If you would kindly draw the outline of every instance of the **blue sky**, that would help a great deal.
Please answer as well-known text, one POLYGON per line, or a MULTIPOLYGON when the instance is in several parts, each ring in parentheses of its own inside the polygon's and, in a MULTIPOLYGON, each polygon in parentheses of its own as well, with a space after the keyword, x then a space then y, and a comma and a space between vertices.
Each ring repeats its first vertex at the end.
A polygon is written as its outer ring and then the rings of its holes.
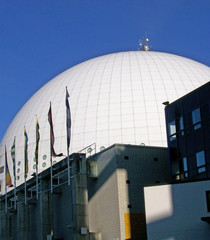
POLYGON ((204 0, 83 0, 0 0, 0 81, 1 85, 0 104, 1 117, 0 122, 0 139, 2 138, 11 121, 23 105, 40 87, 60 73, 78 63, 94 57, 114 52, 133 50, 137 50, 139 38, 147 34, 153 51, 160 51, 172 53, 194 59, 209 66, 210 62, 210 0, 204 0))

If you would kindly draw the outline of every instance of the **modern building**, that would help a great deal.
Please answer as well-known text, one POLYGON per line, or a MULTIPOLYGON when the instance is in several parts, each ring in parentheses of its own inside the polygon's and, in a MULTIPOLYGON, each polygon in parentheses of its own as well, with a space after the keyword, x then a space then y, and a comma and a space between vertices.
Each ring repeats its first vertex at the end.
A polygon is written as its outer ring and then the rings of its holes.
POLYGON ((17 196, 16 207, 14 201, 14 190, 9 192, 7 196, 7 212, 5 215, 5 195, 1 197, 0 230, 0 240, 12 239, 21 240, 38 240, 43 239, 66 240, 70 239, 79 240, 108 240, 113 239, 118 240, 129 239, 136 240, 147 240, 143 186, 150 184, 156 185, 169 182, 169 174, 168 153, 167 148, 161 147, 139 146, 133 145, 115 144, 100 152, 91 156, 86 159, 85 154, 74 154, 70 156, 71 162, 70 173, 70 185, 68 185, 67 159, 63 160, 53 166, 53 190, 51 194, 50 181, 50 168, 39 174, 38 191, 38 197, 37 197, 35 177, 27 182, 27 189, 26 200, 24 196, 24 184, 20 185, 16 191, 17 196))
POLYGON ((168 184, 157 186, 148 186, 144 188, 145 205, 147 229, 147 234, 148 240, 171 239, 169 240, 184 239, 197 239, 208 240, 210 235, 210 230, 209 226, 210 222, 210 94, 210 81, 181 98, 172 103, 167 105, 165 109, 166 118, 167 134, 169 155, 170 175, 170 181, 174 184, 168 184))
POLYGON ((171 172, 171 179, 174 181, 201 179, 210 179, 210 93, 210 81, 181 98, 165 107, 167 130, 171 172))
MULTIPOLYGON (((28 136, 28 147, 29 169, 28 180, 36 167, 34 160, 36 140, 35 134, 36 118, 36 114, 38 119, 40 127, 39 162, 38 171, 41 172, 50 166, 50 129, 48 121, 48 112, 51 101, 54 128, 55 142, 55 152, 66 154, 66 120, 65 97, 66 85, 70 94, 69 100, 71 109, 72 127, 71 144, 70 153, 78 152, 90 145, 95 144, 95 151, 99 152, 101 148, 106 148, 114 143, 133 144, 140 145, 141 143, 150 146, 167 146, 165 126, 164 106, 161 104, 166 101, 171 102, 209 81, 210 75, 210 71, 209 67, 195 61, 179 56, 166 53, 150 51, 129 51, 110 54, 92 59, 79 64, 65 71, 47 83, 29 99, 15 117, 6 132, 0 144, 0 167, 4 166, 5 162, 4 156, 5 144, 7 148, 8 164, 10 172, 12 172, 13 166, 11 155, 11 146, 13 145, 14 137, 16 137, 16 167, 17 185, 23 184, 24 180, 24 125, 28 136)), ((2 194, 4 194, 4 176, 0 175, 0 179, 2 187, 2 194)), ((62 156, 52 160, 57 162, 63 159, 62 156)), ((15 181, 12 173, 12 181, 15 181)))

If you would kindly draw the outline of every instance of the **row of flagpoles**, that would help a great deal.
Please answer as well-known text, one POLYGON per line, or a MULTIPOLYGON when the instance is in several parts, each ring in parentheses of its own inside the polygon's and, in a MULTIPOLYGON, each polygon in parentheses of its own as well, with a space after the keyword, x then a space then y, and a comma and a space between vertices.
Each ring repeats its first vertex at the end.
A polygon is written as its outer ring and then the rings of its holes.
MULTIPOLYGON (((8 165, 6 145, 5 146, 5 209, 7 213, 7 187, 11 187, 14 186, 14 206, 16 210, 16 171, 15 150, 15 137, 14 140, 13 144, 11 148, 11 155, 13 163, 14 184, 13 186, 12 181, 8 165)), ((67 152, 68 174, 68 185, 70 185, 70 169, 69 156, 69 152, 71 133, 71 118, 70 107, 68 97, 69 99, 69 94, 66 86, 66 97, 65 101, 66 109, 66 120, 67 142, 67 152)), ((52 170, 52 157, 56 157, 64 155, 62 153, 58 154, 57 155, 54 149, 54 141, 53 120, 52 116, 51 101, 50 103, 50 107, 48 113, 48 120, 50 127, 50 154, 51 172, 50 170, 51 178, 51 186, 50 190, 52 194, 53 190, 53 183, 52 179, 53 175, 52 170)), ((24 181, 25 187, 24 185, 25 193, 25 205, 27 200, 26 191, 26 182, 28 171, 28 138, 25 126, 24 128, 24 177, 25 183, 24 181)), ((36 116, 36 144, 35 149, 36 171, 36 196, 38 200, 38 162, 39 142, 40 138, 38 118, 36 116)))

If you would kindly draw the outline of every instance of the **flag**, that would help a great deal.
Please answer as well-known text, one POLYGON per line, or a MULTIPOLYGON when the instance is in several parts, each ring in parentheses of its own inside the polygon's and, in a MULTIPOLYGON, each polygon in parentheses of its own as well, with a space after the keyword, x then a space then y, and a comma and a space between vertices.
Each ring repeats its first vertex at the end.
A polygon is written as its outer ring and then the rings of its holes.
POLYGON ((69 103, 68 98, 69 98, 69 94, 66 86, 66 122, 67 138, 67 148, 69 149, 70 144, 71 130, 71 116, 69 103))
POLYGON ((6 144, 5 146, 5 160, 6 172, 5 176, 6 174, 6 186, 11 186, 12 184, 11 177, 8 166, 7 157, 6 144))
POLYGON ((55 153, 54 146, 54 133, 53 128, 52 115, 51 104, 50 102, 50 106, 48 114, 48 119, 50 126, 50 144, 51 152, 51 156, 56 157, 64 156, 63 155, 63 153, 57 154, 55 153))
POLYGON ((28 138, 27 133, 25 127, 24 128, 24 143, 25 141, 24 146, 24 150, 25 164, 25 177, 28 172, 28 138))
POLYGON ((50 140, 51 154, 52 156, 56 156, 56 154, 54 148, 54 133, 53 129, 52 114, 51 108, 51 104, 50 102, 50 106, 48 114, 48 119, 50 126, 50 140))
POLYGON ((37 166, 38 164, 38 155, 39 141, 40 140, 39 127, 38 118, 36 118, 36 141, 35 156, 37 166))
POLYGON ((16 170, 15 165, 16 164, 15 161, 15 137, 14 140, 13 144, 11 148, 11 155, 13 162, 13 169, 14 179, 16 177, 15 170, 16 170))

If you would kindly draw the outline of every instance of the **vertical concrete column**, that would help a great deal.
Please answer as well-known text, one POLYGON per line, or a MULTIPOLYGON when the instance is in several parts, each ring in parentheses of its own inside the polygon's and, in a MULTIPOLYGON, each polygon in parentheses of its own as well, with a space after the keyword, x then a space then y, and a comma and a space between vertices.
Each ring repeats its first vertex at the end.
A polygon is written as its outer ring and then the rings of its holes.
POLYGON ((40 222, 42 233, 42 239, 44 240, 49 239, 53 239, 53 201, 52 203, 53 194, 50 193, 50 181, 47 179, 41 179, 41 185, 40 204, 40 213, 41 217, 40 222))
POLYGON ((28 240, 29 238, 29 215, 28 204, 25 205, 25 201, 24 203, 25 198, 24 193, 20 191, 17 194, 18 199, 17 210, 17 218, 18 236, 18 240, 28 240))
POLYGON ((74 177, 73 186, 74 194, 75 214, 76 214, 74 220, 75 218, 76 224, 75 222, 76 232, 76 240, 89 240, 89 232, 88 227, 89 229, 88 216, 88 200, 87 181, 86 162, 85 158, 76 157, 73 165, 74 177))
POLYGON ((0 208, 0 238, 1 240, 5 240, 9 239, 9 231, 10 227, 9 226, 9 212, 8 210, 6 214, 5 211, 5 203, 3 200, 0 205, 1 205, 0 208))

